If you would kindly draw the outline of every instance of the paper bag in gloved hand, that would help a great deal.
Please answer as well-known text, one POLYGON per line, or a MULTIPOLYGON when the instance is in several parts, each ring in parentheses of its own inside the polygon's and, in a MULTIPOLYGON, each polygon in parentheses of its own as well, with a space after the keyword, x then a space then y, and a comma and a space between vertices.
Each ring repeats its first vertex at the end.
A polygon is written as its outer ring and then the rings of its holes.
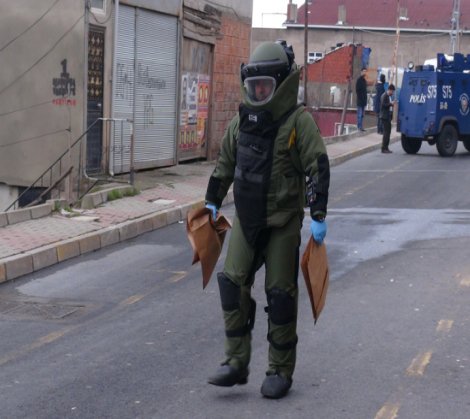
POLYGON ((211 216, 212 211, 206 207, 188 211, 187 220, 187 231, 188 237, 194 252, 192 264, 201 262, 203 281, 203 288, 205 288, 209 281, 221 252, 225 236, 227 231, 231 226, 230 222, 222 215, 219 214, 214 223, 211 216))
POLYGON ((312 308, 313 315, 316 323, 325 304, 329 281, 329 273, 328 262, 325 244, 318 245, 311 236, 302 258, 301 267, 309 295, 312 308))

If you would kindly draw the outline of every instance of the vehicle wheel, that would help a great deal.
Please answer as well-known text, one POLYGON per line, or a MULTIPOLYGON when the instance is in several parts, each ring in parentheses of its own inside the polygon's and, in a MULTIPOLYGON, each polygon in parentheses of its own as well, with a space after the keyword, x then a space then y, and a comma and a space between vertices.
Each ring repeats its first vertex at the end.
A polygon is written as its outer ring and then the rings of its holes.
POLYGON ((469 151, 470 151, 470 138, 464 138, 463 140, 463 144, 466 150, 469 151))
POLYGON ((403 150, 408 154, 415 154, 420 150, 422 142, 420 139, 408 137, 402 134, 401 138, 401 142, 403 150))
POLYGON ((454 126, 450 125, 445 125, 442 130, 438 137, 436 145, 438 151, 440 155, 444 157, 448 157, 453 156, 457 148, 458 140, 458 135, 457 131, 454 126))

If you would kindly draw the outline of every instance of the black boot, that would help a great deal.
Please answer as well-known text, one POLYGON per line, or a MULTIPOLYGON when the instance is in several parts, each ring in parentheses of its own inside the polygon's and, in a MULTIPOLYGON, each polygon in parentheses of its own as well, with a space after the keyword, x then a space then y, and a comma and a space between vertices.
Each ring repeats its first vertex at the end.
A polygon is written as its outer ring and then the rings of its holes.
POLYGON ((208 378, 208 383, 218 386, 229 387, 233 386, 237 384, 246 384, 248 380, 247 379, 249 372, 246 368, 242 369, 238 369, 227 364, 223 364, 218 369, 214 375, 208 378))
POLYGON ((261 394, 265 397, 273 399, 278 399, 284 397, 288 392, 292 384, 292 379, 286 378, 277 373, 275 374, 268 374, 264 380, 261 389, 261 394))

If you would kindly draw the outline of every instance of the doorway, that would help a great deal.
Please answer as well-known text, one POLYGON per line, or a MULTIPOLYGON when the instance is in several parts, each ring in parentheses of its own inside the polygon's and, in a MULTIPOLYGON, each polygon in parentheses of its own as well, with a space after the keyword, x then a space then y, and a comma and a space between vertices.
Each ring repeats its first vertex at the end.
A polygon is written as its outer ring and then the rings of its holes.
MULTIPOLYGON (((90 26, 88 37, 88 66, 87 117, 87 127, 90 127, 98 118, 102 118, 103 114, 103 97, 104 57, 104 51, 105 33, 104 28, 90 26)), ((93 174, 100 173, 102 169, 103 131, 102 121, 97 121, 90 130, 87 135, 86 169, 88 174, 93 174)))

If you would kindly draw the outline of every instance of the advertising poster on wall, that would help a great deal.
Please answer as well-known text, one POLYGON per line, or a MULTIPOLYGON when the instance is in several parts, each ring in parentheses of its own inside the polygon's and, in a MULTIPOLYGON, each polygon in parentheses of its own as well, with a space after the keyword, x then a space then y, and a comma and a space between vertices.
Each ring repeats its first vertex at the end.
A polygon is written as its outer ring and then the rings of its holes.
POLYGON ((187 99, 188 115, 188 125, 192 125, 196 124, 197 120, 197 110, 198 88, 198 75, 189 73, 188 76, 187 99))
POLYGON ((206 144, 207 130, 208 109, 209 93, 209 76, 205 75, 199 75, 198 94, 198 100, 197 123, 197 138, 199 145, 202 149, 206 144))
POLYGON ((187 123, 187 91, 188 77, 187 73, 182 75, 181 86, 181 91, 180 112, 180 125, 186 125, 187 123))
POLYGON ((207 133, 207 124, 209 104, 209 90, 210 78, 208 75, 192 73, 183 73, 181 83, 180 120, 180 133, 179 144, 180 160, 205 156, 205 149, 207 133))

